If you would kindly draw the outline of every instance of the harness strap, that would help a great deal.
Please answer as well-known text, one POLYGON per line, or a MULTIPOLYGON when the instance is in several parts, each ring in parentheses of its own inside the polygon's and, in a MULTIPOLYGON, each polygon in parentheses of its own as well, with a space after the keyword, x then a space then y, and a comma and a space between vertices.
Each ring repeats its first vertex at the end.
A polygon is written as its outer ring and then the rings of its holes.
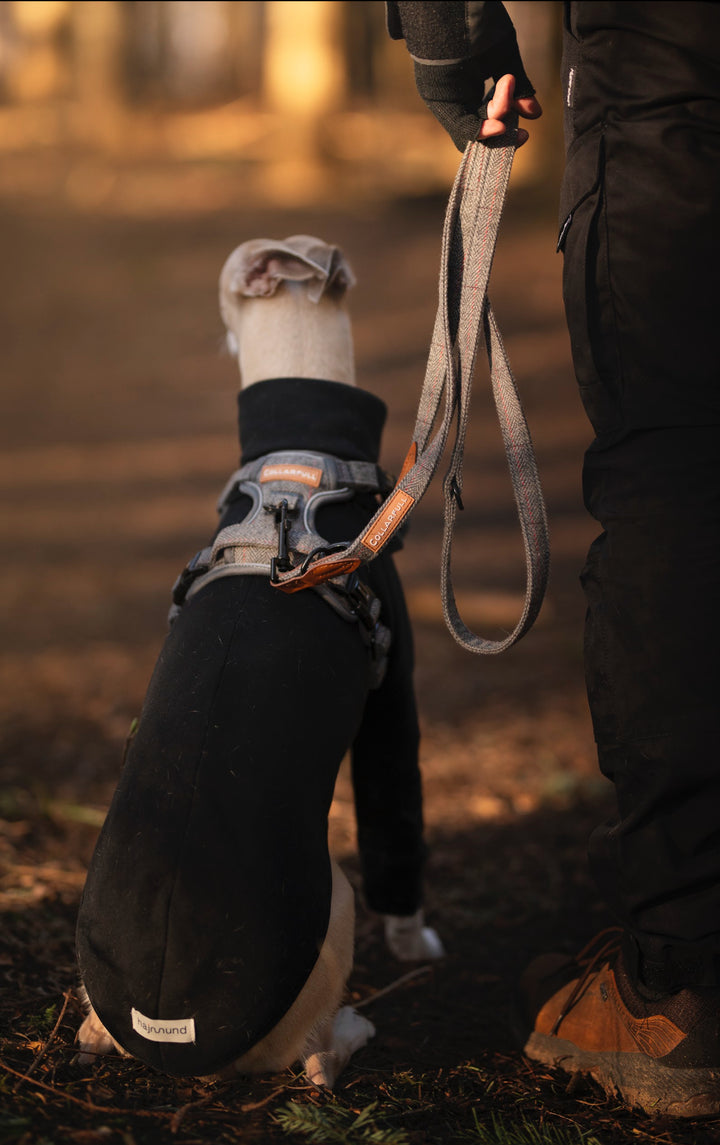
POLYGON ((516 129, 497 140, 467 144, 448 203, 443 234, 439 303, 426 372, 411 445, 396 485, 365 530, 340 552, 321 555, 307 566, 280 573, 275 586, 289 593, 318 585, 340 573, 345 574, 377 557, 423 496, 435 472, 457 414, 455 439, 444 485, 445 501, 441 588, 444 618, 453 636, 466 650, 492 655, 507 649, 528 631, 540 610, 549 574, 549 546, 546 513, 530 436, 510 367, 487 294, 487 288, 499 224, 517 139, 516 129), (451 574, 451 556, 455 513, 462 504, 463 457, 475 357, 481 340, 486 348, 495 403, 502 431, 525 550, 527 581, 523 611, 514 631, 503 640, 493 641, 477 636, 461 620, 455 599, 451 574), (443 397, 445 407, 436 430, 432 433, 443 397))
MULTIPOLYGON (((299 564, 307 565, 320 554, 325 555, 348 544, 330 545, 316 530, 316 513, 326 503, 348 501, 358 492, 386 493, 392 482, 386 473, 373 463, 341 460, 326 454, 295 451, 270 453, 242 467, 230 477, 216 506, 220 514, 236 496, 248 496, 253 504, 243 521, 220 529, 211 545, 197 552, 174 583, 169 620, 173 621, 185 602, 213 580, 236 575, 266 575, 275 584, 280 573, 299 564)), ((344 574, 338 570, 333 577, 317 585, 315 590, 344 620, 358 623, 361 636, 372 652, 373 673, 371 686, 377 687, 383 678, 390 642, 390 632, 380 621, 381 602, 353 569, 344 574)))
POLYGON ((373 463, 360 461, 347 461, 325 454, 300 454, 296 451, 283 451, 260 457, 238 469, 229 478, 218 500, 217 511, 221 515, 237 486, 244 481, 290 480, 294 479, 301 484, 317 488, 321 481, 329 488, 344 486, 351 487, 354 492, 366 491, 376 493, 387 492, 392 485, 391 477, 379 466, 373 463), (304 464, 296 459, 301 456, 306 457, 317 464, 304 464))

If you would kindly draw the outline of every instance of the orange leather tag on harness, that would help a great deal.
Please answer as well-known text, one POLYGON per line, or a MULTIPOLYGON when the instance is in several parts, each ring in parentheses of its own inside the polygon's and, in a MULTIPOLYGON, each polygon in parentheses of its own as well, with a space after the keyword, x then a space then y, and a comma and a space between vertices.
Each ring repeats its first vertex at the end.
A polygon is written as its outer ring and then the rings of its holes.
POLYGON ((287 463, 266 464, 262 469, 258 478, 261 483, 278 480, 293 481, 315 487, 319 486, 324 471, 320 468, 287 463))
POLYGON ((362 544, 373 551, 379 550, 399 526, 406 515, 415 504, 415 500, 408 492, 398 489, 385 504, 383 513, 379 520, 372 525, 360 539, 362 544))
POLYGON ((293 593, 319 584, 334 577, 343 575, 355 571, 362 563, 359 558, 349 558, 345 560, 319 560, 300 576, 283 581, 272 582, 273 586, 287 593, 293 593))

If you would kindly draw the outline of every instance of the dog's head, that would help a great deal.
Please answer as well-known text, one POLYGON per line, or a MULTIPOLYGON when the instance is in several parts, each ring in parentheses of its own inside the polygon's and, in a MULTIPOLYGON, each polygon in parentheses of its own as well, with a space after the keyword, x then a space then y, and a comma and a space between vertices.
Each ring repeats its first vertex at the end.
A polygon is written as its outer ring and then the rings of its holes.
MULTIPOLYGON (((349 263, 340 249, 312 236, 296 235, 283 240, 255 239, 240 245, 228 257, 221 272, 219 286, 220 311, 225 325, 228 348, 235 357, 241 351, 252 354, 267 354, 271 343, 284 342, 291 348, 293 325, 312 331, 319 342, 324 342, 326 354, 347 357, 351 351, 348 320, 343 307, 344 294, 356 281, 349 263), (263 347, 247 347, 247 339, 263 342, 263 347)), ((348 368, 341 368, 339 380, 349 380, 348 368)))
POLYGON ((302 283, 305 287, 304 293, 311 302, 318 303, 325 297, 339 299, 355 282, 355 277, 347 260, 340 249, 312 236, 296 235, 283 240, 259 239, 249 241, 237 247, 226 260, 220 276, 220 310, 225 323, 231 335, 233 309, 245 298, 272 297, 283 282, 302 283))

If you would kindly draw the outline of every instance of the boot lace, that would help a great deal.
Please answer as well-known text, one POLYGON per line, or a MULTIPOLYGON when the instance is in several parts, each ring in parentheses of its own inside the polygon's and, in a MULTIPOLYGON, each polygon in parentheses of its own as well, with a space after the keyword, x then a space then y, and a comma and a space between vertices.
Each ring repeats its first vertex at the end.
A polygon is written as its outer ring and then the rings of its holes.
POLYGON ((551 1035, 555 1037, 561 1024, 583 992, 588 982, 593 975, 603 964, 608 963, 619 953, 623 931, 621 927, 609 927, 600 932, 592 938, 573 960, 575 964, 581 972, 563 1007, 557 1017, 551 1030, 551 1035))

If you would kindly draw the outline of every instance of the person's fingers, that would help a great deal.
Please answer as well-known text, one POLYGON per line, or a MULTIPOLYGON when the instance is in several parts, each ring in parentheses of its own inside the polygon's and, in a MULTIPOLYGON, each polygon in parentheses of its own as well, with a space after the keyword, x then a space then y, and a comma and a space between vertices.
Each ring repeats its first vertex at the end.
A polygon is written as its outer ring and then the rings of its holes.
MULTIPOLYGON (((493 96, 487 107, 487 119, 483 122, 477 135, 477 139, 487 139, 499 136, 505 133, 507 128, 504 118, 514 110, 523 118, 535 119, 542 115, 541 104, 533 97, 525 97, 514 101, 515 79, 511 74, 507 74, 498 79, 493 96)), ((529 138, 528 132, 519 127, 517 137, 517 146, 522 146, 529 138)))
POLYGON ((505 133, 507 129, 507 125, 503 120, 497 119, 487 119, 482 122, 477 137, 479 139, 489 138, 501 135, 505 133))
POLYGON ((542 114, 542 108, 538 100, 533 96, 514 99, 515 79, 512 75, 506 74, 497 82, 493 96, 488 105, 488 119, 501 119, 512 110, 517 111, 522 117, 532 119, 539 118, 542 114))
MULTIPOLYGON (((487 139, 505 134, 507 130, 507 125, 501 120, 486 120, 482 122, 476 137, 478 140, 487 139)), ((529 139, 529 133, 522 128, 517 128, 517 147, 521 146, 529 139)))
POLYGON ((497 81, 492 98, 487 106, 487 120, 500 120, 513 109, 513 97, 515 86, 515 79, 511 74, 506 74, 497 81))
POLYGON ((525 97, 514 101, 514 108, 522 118, 534 119, 539 118, 543 113, 541 105, 535 97, 525 97))

